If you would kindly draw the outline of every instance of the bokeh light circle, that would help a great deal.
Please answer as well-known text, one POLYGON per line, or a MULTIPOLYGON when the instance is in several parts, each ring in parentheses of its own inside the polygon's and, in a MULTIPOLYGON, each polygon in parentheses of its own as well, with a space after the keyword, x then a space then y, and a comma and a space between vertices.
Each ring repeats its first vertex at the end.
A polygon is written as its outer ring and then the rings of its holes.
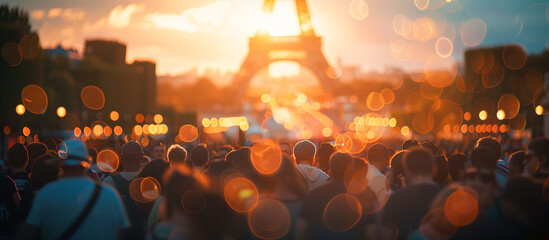
POLYGON ((285 205, 278 201, 273 199, 262 199, 258 204, 248 215, 248 224, 253 234, 258 237, 264 239, 275 239, 280 238, 287 234, 291 225, 289 212, 285 205))
POLYGON ((206 201, 204 195, 199 191, 195 189, 190 189, 183 194, 181 198, 181 204, 185 212, 189 214, 197 214, 201 212, 205 209, 206 205, 206 201))
POLYGON ((468 47, 474 47, 480 44, 484 39, 486 35, 487 29, 487 25, 483 20, 476 18, 477 19, 472 19, 462 24, 461 29, 461 36, 463 44, 468 47))
POLYGON ((281 150, 277 142, 271 139, 263 139, 252 146, 250 150, 250 156, 252 164, 256 171, 260 173, 265 175, 269 175, 274 173, 280 168, 282 161, 282 155, 281 150))
POLYGON ((84 105, 89 108, 93 110, 98 110, 102 109, 105 103, 105 97, 103 92, 100 88, 96 86, 91 85, 84 87, 81 91, 81 99, 84 105))
POLYGON ((504 118, 507 119, 511 119, 515 117, 518 113, 520 108, 520 103, 519 99, 515 96, 511 94, 505 94, 500 97, 500 98, 498 102, 498 113, 499 115, 499 110, 502 110, 504 113, 504 118))
POLYGON ((476 219, 478 212, 478 208, 477 199, 471 194, 465 191, 459 190, 451 194, 446 201, 444 208, 445 214, 447 219, 454 225, 459 227, 461 226, 465 226, 471 223, 476 219))
POLYGON ((332 231, 337 232, 342 232, 350 229, 357 224, 360 219, 362 215, 362 207, 358 199, 352 195, 348 194, 339 194, 330 200, 326 206, 323 212, 323 222, 326 227, 332 231))
POLYGON ((258 191, 255 185, 249 180, 245 178, 241 177, 236 177, 227 182, 224 188, 224 196, 227 203, 232 209, 238 212, 248 212, 255 208, 259 202, 258 191))
POLYGON ((23 58, 22 53, 22 51, 18 43, 10 42, 5 44, 4 44, 1 49, 0 53, 2 57, 6 62, 9 66, 13 67, 18 66, 21 62, 23 58))
POLYGON ((525 65, 527 58, 527 53, 525 47, 520 44, 516 43, 514 44, 505 46, 503 50, 502 56, 504 64, 510 69, 513 70, 517 70, 521 68, 525 65))
POLYGON ((436 52, 439 56, 444 58, 448 57, 452 54, 453 50, 453 44, 451 40, 446 37, 441 37, 436 41, 435 46, 435 48, 436 52))
POLYGON ((368 15, 369 10, 368 5, 364 0, 352 0, 352 1, 349 6, 349 10, 352 17, 357 20, 361 20, 365 19, 368 15))
POLYGON ((120 163, 118 154, 112 150, 108 149, 102 151, 97 154, 97 166, 104 172, 113 172, 118 169, 119 163, 120 163))
POLYGON ((198 137, 198 131, 195 126, 188 124, 184 125, 179 129, 179 136, 182 141, 187 142, 191 142, 197 139, 198 137))
POLYGON ((48 104, 48 98, 45 91, 41 87, 37 85, 32 84, 27 86, 23 88, 21 96, 22 98, 22 102, 26 109, 35 114, 41 114, 45 112, 47 108, 48 104))

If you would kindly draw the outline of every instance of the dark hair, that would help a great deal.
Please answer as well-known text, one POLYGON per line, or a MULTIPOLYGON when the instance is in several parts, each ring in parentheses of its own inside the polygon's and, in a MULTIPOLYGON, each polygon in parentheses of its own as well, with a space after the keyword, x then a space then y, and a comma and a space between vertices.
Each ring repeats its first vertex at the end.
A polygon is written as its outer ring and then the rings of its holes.
POLYGON ((429 150, 421 148, 413 148, 404 154, 403 159, 403 166, 407 173, 415 175, 425 175, 432 176, 435 163, 435 157, 433 153, 429 150))
POLYGON ((141 146, 138 142, 134 141, 130 141, 126 143, 125 143, 122 148, 122 154, 121 154, 124 164, 140 165, 142 161, 144 156, 143 154, 143 150, 141 146))
POLYGON ((539 161, 542 161, 542 156, 545 156, 545 162, 543 166, 539 166, 542 168, 548 168, 549 166, 549 138, 545 137, 535 139, 528 145, 528 149, 531 149, 534 153, 539 159, 539 161))
POLYGON ((448 162, 445 156, 436 156, 435 158, 436 170, 434 178, 434 181, 440 184, 444 184, 444 183, 448 177, 449 173, 448 164, 448 162))
POLYGON ((174 211, 178 211, 183 213, 186 212, 182 203, 183 196, 187 191, 192 190, 196 190, 200 192, 199 184, 197 180, 192 177, 192 176, 184 174, 178 171, 172 171, 170 175, 167 177, 167 181, 164 183, 167 203, 166 208, 167 217, 171 218, 174 211))
POLYGON ((91 161, 93 164, 97 163, 97 157, 98 153, 97 153, 96 149, 92 148, 88 148, 88 155, 91 159, 91 161))
POLYGON ((435 156, 439 154, 439 149, 437 145, 435 143, 427 141, 425 141, 420 144, 422 148, 429 149, 435 156))
POLYGON ((327 172, 330 168, 329 162, 330 158, 331 155, 336 151, 333 145, 329 143, 325 142, 324 142, 322 143, 321 143, 318 150, 316 154, 316 159, 319 163, 319 168, 325 172, 327 172))
POLYGON ((312 165, 313 165, 316 152, 316 147, 311 141, 307 140, 301 140, 294 146, 293 150, 296 162, 305 161, 312 165))
POLYGON ((38 142, 33 142, 26 147, 28 152, 29 159, 29 163, 32 164, 32 162, 44 155, 45 155, 47 151, 47 147, 44 143, 38 142))
POLYGON ((202 167, 207 165, 209 161, 209 154, 208 150, 204 144, 199 144, 192 149, 190 153, 190 160, 194 166, 202 167))
POLYGON ((177 144, 174 144, 170 146, 167 153, 167 157, 169 162, 178 163, 182 163, 186 160, 187 156, 187 152, 184 148, 177 144))
POLYGON ((388 164, 389 164, 389 159, 390 157, 388 148, 383 144, 381 143, 376 143, 369 148, 367 152, 367 156, 369 163, 382 161, 388 164))
POLYGON ((404 169, 402 160, 404 153, 408 151, 409 150, 401 150, 393 155, 390 160, 390 165, 392 170, 395 175, 396 176, 400 175, 404 173, 404 169))
POLYGON ((402 147, 403 150, 407 150, 411 148, 420 146, 418 142, 415 140, 411 139, 409 140, 405 140, 407 141, 403 142, 402 147))
POLYGON ((299 173, 296 167, 296 163, 286 154, 282 154, 281 165, 275 173, 271 175, 261 175, 259 176, 261 188, 260 191, 265 192, 273 191, 277 188, 285 189, 291 192, 297 196, 301 199, 306 195, 308 187, 307 182, 303 176, 299 173))
POLYGON ((465 167, 465 165, 468 161, 467 157, 465 155, 461 154, 455 154, 448 159, 448 171, 453 181, 457 181, 461 178, 460 173, 460 172, 464 171, 465 167))
POLYGON ((158 180, 162 187, 162 185, 161 181, 164 174, 169 167, 169 163, 168 163, 161 159, 155 159, 157 160, 153 160, 146 165, 136 177, 144 177, 142 178, 148 177, 152 177, 158 180))
POLYGON ((496 155, 497 158, 499 159, 502 150, 501 145, 495 138, 491 137, 482 137, 484 138, 480 138, 477 142, 475 148, 484 147, 491 149, 496 155))
POLYGON ((509 157, 508 164, 510 170, 513 168, 517 168, 521 174, 523 172, 525 167, 525 163, 526 153, 523 151, 518 151, 514 153, 509 157))
POLYGON ((13 168, 19 168, 24 167, 27 163, 29 159, 27 148, 22 144, 20 143, 15 143, 8 151, 7 163, 13 168))
POLYGON ((48 161, 56 158, 49 155, 44 155, 37 159, 34 163, 31 169, 31 174, 29 179, 29 183, 30 183, 33 189, 37 190, 39 189, 48 183, 58 180, 60 172, 60 170, 58 166, 54 164, 48 162, 48 161))
POLYGON ((334 179, 339 180, 343 180, 344 178, 345 172, 347 168, 353 164, 353 158, 350 154, 346 153, 345 153, 336 152, 331 155, 330 160, 330 165, 331 177, 334 179))
POLYGON ((473 150, 471 154, 471 166, 472 166, 479 169, 486 169, 495 170, 497 166, 498 157, 497 156, 492 149, 485 147, 481 146, 473 150))

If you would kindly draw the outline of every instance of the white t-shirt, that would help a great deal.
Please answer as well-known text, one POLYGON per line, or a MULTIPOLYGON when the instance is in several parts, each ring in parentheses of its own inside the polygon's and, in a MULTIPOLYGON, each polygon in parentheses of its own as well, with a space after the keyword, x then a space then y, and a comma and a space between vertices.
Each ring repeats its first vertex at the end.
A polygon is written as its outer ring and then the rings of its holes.
POLYGON ((387 180, 385 175, 384 175, 372 165, 370 165, 368 169, 368 171, 366 179, 367 179, 369 188, 376 194, 378 203, 382 204, 386 201, 388 196, 387 185, 387 180))
MULTIPOLYGON (((58 239, 69 227, 86 206, 94 191, 95 185, 93 181, 86 177, 75 177, 73 178, 63 178, 56 182, 51 183, 43 187, 36 195, 30 212, 26 221, 30 225, 41 228, 41 233, 42 239, 58 239)), ((118 193, 110 186, 102 186, 100 195, 91 211, 80 226, 71 237, 71 239, 88 239, 92 240, 101 239, 118 239, 119 230, 129 228, 130 222, 126 214, 118 193)))

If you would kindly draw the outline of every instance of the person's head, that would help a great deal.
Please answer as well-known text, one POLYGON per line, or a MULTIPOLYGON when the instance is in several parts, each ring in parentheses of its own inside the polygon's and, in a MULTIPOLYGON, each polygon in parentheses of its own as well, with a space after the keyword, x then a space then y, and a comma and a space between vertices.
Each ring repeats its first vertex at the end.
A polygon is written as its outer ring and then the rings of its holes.
POLYGON ((448 170, 451 177, 453 181, 459 181, 464 172, 466 164, 468 163, 468 160, 466 156, 462 154, 455 154, 448 159, 448 170))
POLYGON ((27 147, 29 158, 29 165, 32 165, 35 160, 41 157, 47 153, 47 147, 44 143, 38 142, 34 142, 30 144, 27 147))
POLYGON ((350 154, 346 153, 344 153, 336 152, 331 155, 330 160, 330 175, 332 179, 337 180, 343 180, 345 175, 346 169, 347 171, 348 167, 351 167, 354 162, 353 158, 350 154))
POLYGON ((174 144, 169 147, 167 155, 167 158, 170 163, 184 163, 187 157, 187 152, 184 148, 177 144, 174 144))
POLYGON ((449 174, 448 171, 448 164, 447 160, 445 156, 436 156, 435 159, 436 169, 434 177, 434 181, 440 184, 444 184, 444 183, 447 179, 449 174))
POLYGON ((30 183, 33 189, 37 190, 39 189, 48 183, 58 180, 60 176, 60 168, 56 165, 50 162, 55 158, 50 155, 43 155, 35 161, 31 169, 31 174, 29 179, 29 183, 30 183))
POLYGON ((420 146, 418 142, 416 140, 410 139, 411 140, 407 140, 403 142, 402 146, 402 150, 407 150, 415 147, 419 147, 420 146))
POLYGON ((497 156, 492 149, 485 147, 480 147, 476 148, 472 151, 471 156, 471 166, 472 166, 479 169, 484 169, 495 170, 497 166, 498 157, 497 156))
POLYGON ((151 147, 151 153, 150 151, 151 158, 152 160, 161 159, 166 159, 166 156, 165 145, 159 142, 151 147))
POLYGON ((430 150, 436 157, 439 153, 439 149, 438 146, 434 143, 429 141, 425 141, 420 144, 422 148, 424 148, 430 150))
POLYGON ((473 167, 465 169, 465 174, 463 180, 463 185, 471 188, 477 193, 479 206, 483 212, 484 211, 491 207, 494 203, 494 198, 498 195, 499 187, 495 178, 495 172, 490 169, 481 169, 473 167))
POLYGON ((524 172, 525 166, 526 153, 523 151, 518 151, 510 155, 508 162, 509 172, 509 176, 510 178, 520 176, 524 172))
POLYGON ((309 164, 309 165, 313 166, 314 164, 314 159, 316 152, 316 146, 311 141, 307 140, 302 140, 295 144, 293 151, 295 159, 298 164, 303 163, 309 164))
POLYGON ((24 145, 20 143, 15 143, 8 151, 8 153, 7 162, 11 168, 16 169, 24 169, 27 165, 29 158, 27 149, 24 145))
POLYGON ((122 148, 122 152, 121 156, 123 161, 124 171, 138 171, 141 167, 141 163, 144 157, 143 150, 141 146, 138 142, 134 141, 130 141, 126 143, 125 143, 122 148))
POLYGON ((292 149, 291 144, 287 141, 279 141, 279 146, 281 150, 281 152, 286 154, 290 156, 292 155, 292 149))
POLYGON ((195 167, 203 168, 208 164, 209 158, 209 154, 208 150, 204 144, 199 144, 192 149, 190 153, 190 160, 195 167))
POLYGON ((58 165, 62 168, 63 172, 63 177, 77 176, 81 176, 85 174, 85 171, 89 168, 90 164, 88 153, 88 149, 86 145, 81 140, 75 139, 71 139, 63 142, 59 144, 58 155, 56 159, 58 165))
POLYGON ((523 177, 514 177, 516 178, 509 179, 503 192, 501 197, 503 201, 502 204, 502 215, 515 218, 527 224, 531 223, 532 219, 536 212, 543 208, 542 205, 544 203, 543 198, 543 193, 541 185, 534 182, 529 178, 523 177))
POLYGON ((385 145, 381 143, 376 143, 369 148, 367 154, 368 161, 380 171, 383 171, 389 164, 389 159, 390 157, 388 148, 385 145))
POLYGON ((480 138, 477 142, 475 148, 484 147, 491 149, 496 155, 497 158, 499 159, 502 150, 501 149, 501 145, 499 141, 492 137, 482 137, 484 138, 480 138))
POLYGON ((336 151, 333 145, 327 142, 322 142, 324 143, 321 143, 318 150, 316 154, 316 161, 318 161, 318 165, 321 170, 327 173, 329 170, 329 160, 331 155, 336 151))
POLYGON ((528 151, 527 149, 526 157, 528 161, 538 161, 540 169, 548 169, 549 167, 549 138, 545 137, 541 137, 543 138, 538 138, 533 140, 528 146, 528 151))
POLYGON ((170 164, 165 161, 161 159, 157 159, 148 163, 137 176, 137 177, 141 177, 145 178, 148 177, 152 177, 159 181, 161 183, 161 187, 163 186, 162 185, 161 181, 164 174, 169 168, 170 164))
POLYGON ((223 145, 219 150, 217 153, 218 157, 222 159, 224 162, 225 155, 234 150, 234 148, 230 145, 223 145))
POLYGON ((390 162, 390 166, 394 175, 397 176, 404 174, 404 169, 402 160, 403 156, 407 151, 408 150, 402 150, 398 152, 397 152, 391 157, 390 162))
POLYGON ((429 150, 421 148, 413 148, 404 154, 403 159, 403 163, 405 175, 407 180, 414 181, 418 179, 426 181, 432 180, 433 175, 435 170, 435 157, 433 153, 429 150))

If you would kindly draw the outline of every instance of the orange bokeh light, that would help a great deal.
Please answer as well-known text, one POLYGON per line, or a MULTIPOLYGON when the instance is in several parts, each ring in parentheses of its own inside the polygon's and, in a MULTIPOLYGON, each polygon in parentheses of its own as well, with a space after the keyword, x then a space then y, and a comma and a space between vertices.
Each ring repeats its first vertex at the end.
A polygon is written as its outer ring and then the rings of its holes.
POLYGON ((84 105, 89 108, 93 110, 98 110, 102 109, 105 103, 105 97, 103 92, 100 88, 96 86, 91 85, 84 87, 81 91, 81 99, 84 105))
POLYGON ((458 226, 465 226, 471 223, 476 219, 478 212, 478 206, 476 198, 472 195, 466 191, 458 190, 450 195, 446 201, 444 209, 447 218, 453 225, 458 226))
POLYGON ((330 200, 326 206, 323 212, 323 221, 325 226, 332 231, 337 232, 342 232, 347 230, 351 228, 357 224, 360 219, 362 215, 362 207, 358 199, 352 195, 348 194, 339 194, 330 200))
POLYGON ((119 163, 119 158, 117 153, 112 150, 108 149, 102 151, 97 154, 97 166, 104 172, 113 172, 118 169, 119 163))
POLYGON ((179 129, 179 136, 182 141, 187 142, 191 142, 198 138, 198 131, 195 126, 188 124, 183 126, 179 129))
POLYGON ((227 182, 224 188, 224 196, 227 203, 232 209, 238 212, 248 212, 255 208, 259 202, 258 191, 255 185, 249 180, 245 178, 241 177, 236 177, 227 182))
POLYGON ((257 205, 248 215, 248 224, 253 234, 258 237, 264 239, 275 239, 280 238, 287 234, 291 225, 289 212, 285 205, 278 201, 273 199, 262 199, 257 205))
POLYGON ((253 167, 261 174, 269 175, 275 173, 279 168, 282 162, 282 154, 279 146, 277 142, 271 139, 262 139, 264 140, 255 143, 252 147, 250 151, 250 156, 253 167))

